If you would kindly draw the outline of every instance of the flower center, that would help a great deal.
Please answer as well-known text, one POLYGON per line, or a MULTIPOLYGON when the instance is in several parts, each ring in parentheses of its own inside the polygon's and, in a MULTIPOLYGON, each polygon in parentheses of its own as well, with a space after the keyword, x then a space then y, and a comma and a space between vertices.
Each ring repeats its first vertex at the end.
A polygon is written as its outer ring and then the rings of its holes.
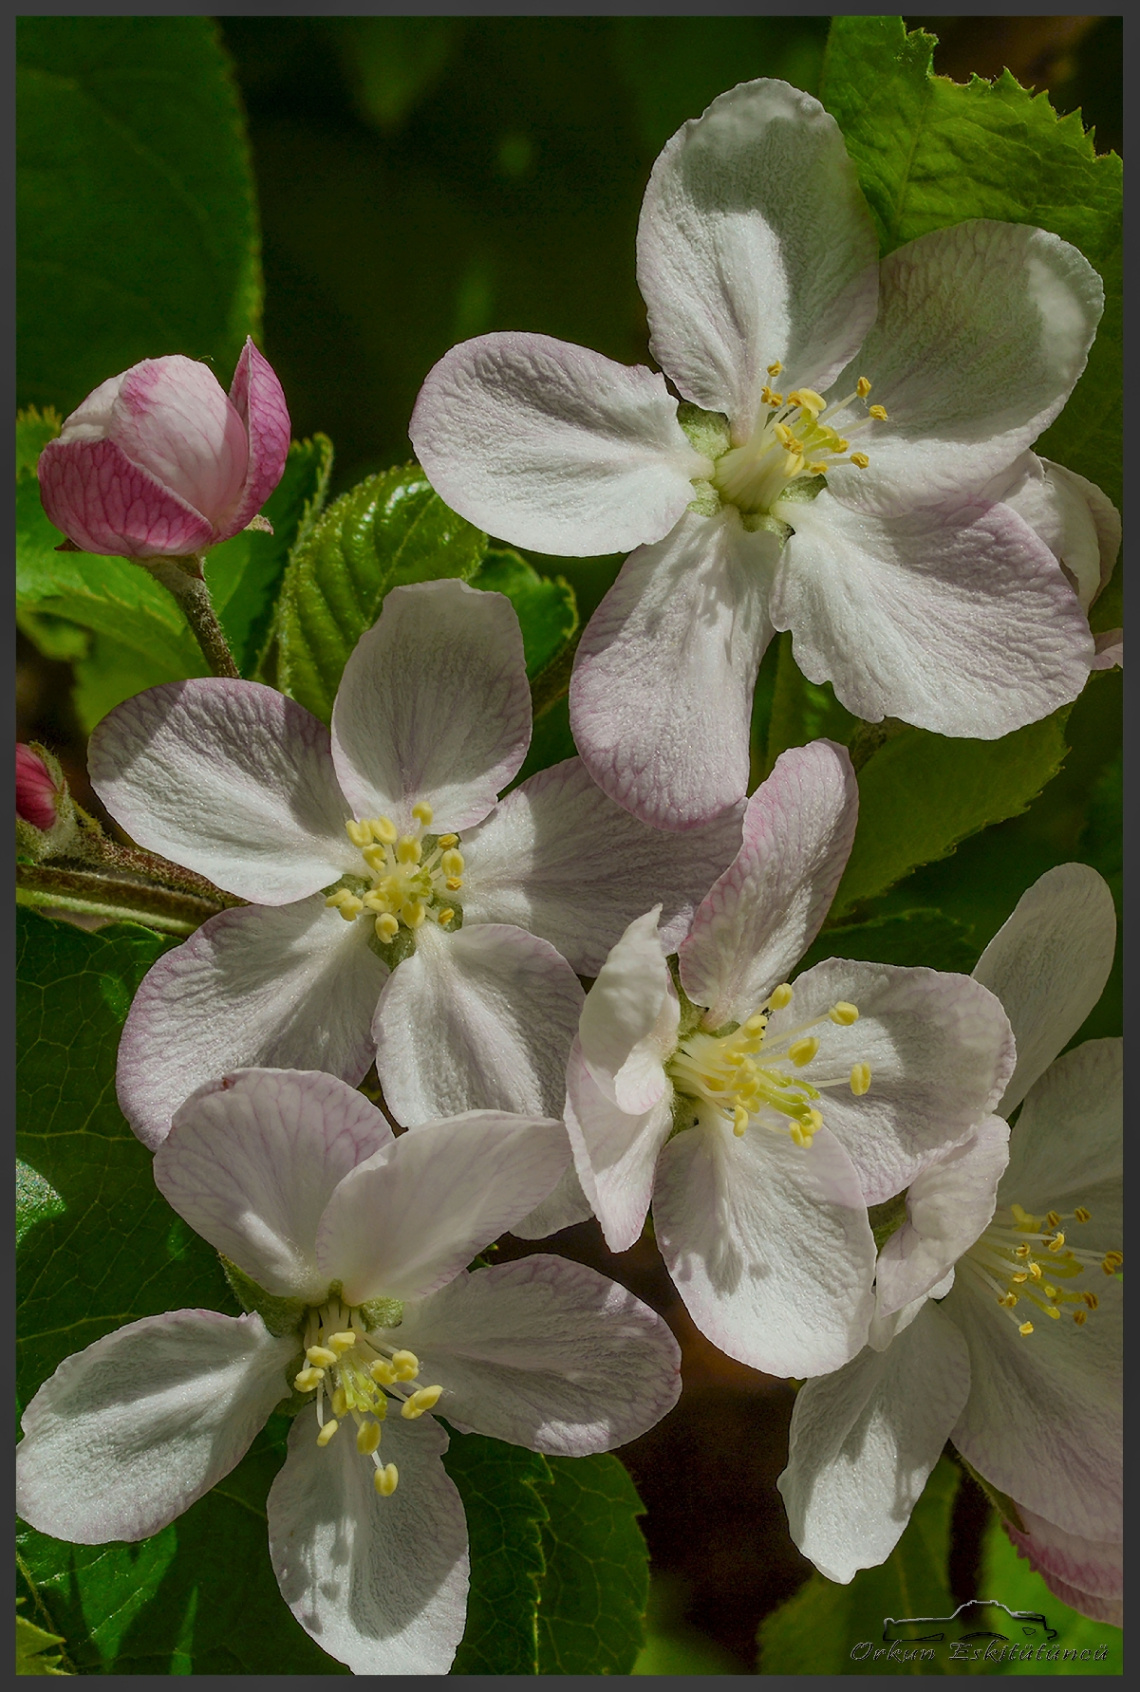
POLYGON ((379 1454, 383 1424, 391 1403, 399 1403, 402 1418, 413 1421, 436 1405, 442 1393, 442 1386, 416 1386, 422 1365, 412 1351, 394 1346, 381 1337, 387 1330, 366 1333, 360 1311, 350 1309, 335 1299, 322 1308, 310 1310, 304 1327, 305 1366, 294 1379, 293 1386, 300 1393, 315 1392, 318 1427, 317 1446, 326 1447, 349 1418, 356 1425, 356 1450, 374 1464, 373 1484, 379 1496, 388 1497, 397 1489, 398 1473, 395 1463, 384 1463, 379 1454))
MULTIPOLYGON (((864 406, 873 384, 865 377, 860 377, 855 390, 847 398, 828 404, 814 390, 799 387, 786 395, 765 384, 761 395, 765 407, 745 445, 731 448, 717 458, 712 483, 723 499, 747 515, 766 515, 795 483, 808 492, 807 486, 815 477, 824 476, 836 463, 848 462, 865 469, 870 462, 864 451, 849 452, 851 437, 869 426, 871 420, 884 421, 888 416, 882 405, 864 406), (857 404, 863 404, 866 414, 853 420, 848 415, 857 404)), ((772 380, 778 378, 783 366, 777 362, 767 367, 772 380)))
POLYGON ((432 807, 424 801, 412 807, 417 831, 401 835, 393 822, 387 817, 350 821, 345 825, 350 841, 361 850, 366 874, 345 876, 326 894, 326 905, 337 909, 346 922, 362 916, 373 923, 377 940, 389 946, 403 929, 411 934, 429 919, 445 929, 461 926, 462 912, 455 895, 463 888, 464 863, 456 834, 427 835, 433 816, 432 807))
POLYGON ((1040 1218, 1015 1203, 1001 1209, 961 1262, 989 1289, 1025 1338, 1034 1333, 1034 1324, 1024 1312, 1013 1314, 1023 1301, 1052 1320, 1059 1320, 1066 1309, 1078 1326, 1084 1326, 1090 1312, 1098 1309, 1098 1296, 1088 1285, 1082 1289, 1072 1284, 1087 1271, 1098 1268, 1110 1278, 1123 1265, 1123 1254, 1117 1250, 1098 1253, 1068 1244, 1067 1230, 1091 1221, 1091 1212, 1082 1205, 1066 1216, 1052 1209, 1040 1218))
MULTIPOLYGON (((858 1020, 858 1008, 844 1000, 834 1004, 826 1014, 769 1039, 768 1023, 772 1013, 789 1005, 794 989, 787 983, 777 986, 761 1007, 733 1031, 719 1036, 698 1030, 681 1043, 666 1069, 678 1094, 696 1105, 695 1120, 712 1120, 718 1115, 731 1121, 734 1134, 741 1137, 752 1121, 788 1134, 796 1145, 807 1149, 824 1120, 817 1103, 824 1088, 845 1083, 817 1080, 814 1084, 796 1070, 805 1070, 816 1056, 821 1041, 810 1031, 828 1020, 846 1027, 858 1020)), ((868 1064, 858 1063, 851 1068, 848 1084, 857 1097, 867 1092, 872 1077, 868 1064)))

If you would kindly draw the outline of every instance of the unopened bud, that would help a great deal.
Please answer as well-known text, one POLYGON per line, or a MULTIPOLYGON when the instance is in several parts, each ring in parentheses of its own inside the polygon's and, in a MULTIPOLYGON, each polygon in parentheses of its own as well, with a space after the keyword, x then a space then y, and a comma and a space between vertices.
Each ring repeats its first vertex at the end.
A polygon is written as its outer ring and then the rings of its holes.
POLYGON ((38 862, 49 857, 62 855, 74 847, 79 830, 75 809, 59 762, 47 749, 37 743, 16 745, 15 785, 17 850, 25 858, 38 862))

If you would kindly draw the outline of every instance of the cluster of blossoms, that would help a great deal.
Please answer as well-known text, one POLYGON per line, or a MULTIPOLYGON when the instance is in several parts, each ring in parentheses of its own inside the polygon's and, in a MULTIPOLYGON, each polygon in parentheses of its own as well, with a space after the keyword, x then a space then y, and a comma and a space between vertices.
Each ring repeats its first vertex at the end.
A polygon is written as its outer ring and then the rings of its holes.
MULTIPOLYGON (((808 95, 765 80, 726 93, 666 146, 647 187, 637 251, 660 376, 534 335, 489 335, 451 350, 424 383, 411 434, 434 487, 458 511, 507 541, 561 555, 635 549, 582 638, 570 692, 576 756, 510 789, 530 744, 531 709, 520 628, 509 600, 450 579, 394 588, 346 664, 329 726, 272 688, 225 674, 154 688, 112 710, 90 737, 91 784, 136 845, 211 881, 235 901, 152 967, 134 999, 119 1048, 118 1098, 172 1207, 221 1254, 248 1314, 185 1310, 130 1323, 63 1363, 24 1412, 18 1507, 41 1530, 82 1544, 146 1538, 230 1472, 275 1408, 294 1414, 287 1459, 268 1496, 270 1552, 285 1602, 322 1647, 360 1673, 445 1673, 464 1630, 468 1542, 460 1499, 441 1462, 449 1426, 568 1456, 610 1449, 651 1427, 678 1395, 678 1350, 663 1321, 611 1280, 555 1256, 468 1267, 506 1229, 533 1240, 592 1214, 614 1252, 639 1239, 650 1207, 661 1256, 696 1325, 728 1355, 800 1380, 782 1489, 796 1543, 836 1581, 888 1556, 947 1439, 1010 1504, 1010 1534, 1065 1599, 1102 1620, 1119 1616, 1120 1041, 1095 1041, 1057 1058, 1101 993, 1116 940, 1111 897, 1093 870, 1064 865, 1030 890, 970 976, 833 958, 793 975, 827 916, 854 840, 859 794, 848 751, 826 739, 787 751, 748 797, 748 734, 754 672, 774 631, 791 629, 798 667, 870 722, 889 714, 943 733, 993 739, 1070 701, 1119 643, 1093 644, 1085 612, 1114 565, 1120 525, 1101 491, 1030 450, 1080 376, 1101 308, 1100 281, 1075 248, 1035 228, 977 221, 928 234, 878 262, 873 226, 835 122, 808 95), (397 1135, 357 1088, 373 1064, 397 1135)), ((45 508, 75 546, 200 570, 200 553, 250 523, 281 474, 289 421, 274 373, 249 343, 227 398, 202 365, 154 359, 96 389, 40 460, 45 508)), ((23 755, 17 802, 27 828, 57 829, 62 788, 49 762, 23 755)))

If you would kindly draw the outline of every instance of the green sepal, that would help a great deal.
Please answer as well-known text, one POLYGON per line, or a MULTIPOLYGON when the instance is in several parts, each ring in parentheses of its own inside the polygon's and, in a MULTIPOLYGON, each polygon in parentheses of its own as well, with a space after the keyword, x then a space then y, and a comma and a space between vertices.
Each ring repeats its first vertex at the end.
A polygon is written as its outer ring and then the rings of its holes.
POLYGON ((780 504, 813 502, 827 485, 826 477, 823 473, 810 477, 802 477, 788 483, 780 494, 780 504))
POLYGON ((259 1314, 273 1337, 280 1337, 299 1331, 308 1306, 304 1300, 282 1297, 268 1293, 220 1251, 218 1256, 228 1284, 245 1312, 259 1314))
POLYGON ((679 960, 675 953, 667 958, 667 963, 680 1006, 680 1016, 677 1035, 678 1045, 697 1030, 704 1012, 704 1008, 693 1003, 687 996, 680 977, 679 960))
POLYGON ((367 1333, 379 1329, 392 1329, 400 1326, 402 1320, 403 1302, 393 1298, 379 1297, 362 1304, 358 1307, 367 1333))
POLYGON ((873 1234, 876 1252, 881 1252, 883 1245, 903 1224, 907 1218, 906 1195, 905 1191, 877 1205, 868 1208, 868 1218, 873 1234))
POLYGON ((696 450, 714 462, 730 448, 731 440, 729 419, 723 414, 704 410, 691 402, 682 402, 678 405, 677 419, 680 426, 696 450))
POLYGON ((741 524, 744 530, 749 533, 763 532, 775 535, 783 545, 795 533, 791 525, 770 514, 764 513, 741 513, 741 524))

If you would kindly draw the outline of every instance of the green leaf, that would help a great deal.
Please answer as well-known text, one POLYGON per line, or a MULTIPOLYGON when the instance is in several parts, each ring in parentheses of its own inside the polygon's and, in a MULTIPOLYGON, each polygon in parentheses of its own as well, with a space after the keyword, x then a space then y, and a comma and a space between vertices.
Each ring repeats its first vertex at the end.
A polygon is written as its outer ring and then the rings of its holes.
MULTIPOLYGON (((847 745, 859 726, 859 720, 837 701, 831 683, 816 684, 806 680, 794 662, 791 633, 781 633, 773 643, 774 653, 762 667, 757 688, 770 677, 771 690, 763 761, 757 771, 757 782, 770 774, 779 755, 790 747, 803 746, 818 738, 829 738, 847 745)), ((763 708, 754 698, 753 713, 754 732, 763 708)))
POLYGON ((955 1608, 947 1577, 951 1514, 960 1473, 954 1464, 944 1456, 936 1466, 900 1540, 888 1559, 879 1567, 860 1571, 848 1585, 839 1585, 813 1573, 804 1587, 763 1621, 758 1634, 760 1674, 877 1674, 897 1672, 944 1673, 955 1672, 938 1648, 900 1642, 890 1660, 884 1640, 885 1620, 950 1616, 955 1608), (905 1654, 930 1649, 932 1657, 918 1662, 905 1654))
POLYGON ((386 593, 394 586, 446 577, 470 578, 486 553, 486 537, 442 503, 418 466, 408 465, 373 475, 334 502, 295 547, 285 578, 260 676, 328 722, 344 665, 361 635, 376 622, 386 593))
POLYGON ((259 332, 261 280, 252 176, 237 94, 212 20, 205 17, 100 16, 74 17, 26 16, 17 23, 18 200, 18 347, 20 403, 53 404, 65 415, 102 381, 147 357, 177 353, 214 359, 219 373, 232 371, 246 334, 259 332))
POLYGON ((1037 443, 1042 452, 1097 482, 1119 505, 1121 496, 1121 160, 1114 154, 1098 156, 1077 112, 1058 119, 1046 96, 1022 88, 1007 70, 992 83, 976 77, 963 86, 930 72, 935 38, 921 30, 907 31, 900 16, 832 18, 819 97, 839 123, 875 220, 884 254, 931 230, 974 218, 990 218, 1044 228, 1079 247, 1106 283, 1106 309, 1088 366, 1063 414, 1037 443))
POLYGON ((58 435, 62 426, 62 417, 50 406, 42 413, 33 406, 17 413, 15 465, 17 480, 22 474, 34 473, 40 453, 47 442, 58 435))
POLYGON ((1034 1643, 1031 1657, 1002 1665, 999 1672, 1012 1675, 1073 1674, 1122 1674, 1122 1630, 1109 1624, 1092 1621, 1061 1603, 1013 1546, 995 1514, 984 1536, 978 1592, 998 1600, 1008 1608, 1042 1614, 1058 1637, 1040 1648, 1034 1643))
POLYGON ((887 890, 915 867, 947 856, 967 836, 1022 812, 1060 768, 1067 749, 1062 730, 1068 707, 1050 717, 991 742, 952 739, 909 726, 887 735, 859 770, 859 819, 853 848, 832 909, 836 918, 887 890))
POLYGON ((541 1491, 550 1519, 542 1531, 546 1568, 538 1609, 538 1659, 540 1674, 629 1674, 645 1640, 645 1615, 648 1599, 648 1551, 636 1519, 645 1510, 628 1473, 614 1455, 605 1453, 581 1458, 549 1457, 550 1482, 541 1491))
POLYGON ((822 930, 799 965, 798 974, 827 958, 849 958, 968 974, 977 962, 979 950, 967 925, 937 910, 920 908, 855 924, 842 924, 822 930))
POLYGON ((500 592, 510 599, 518 616, 523 637, 528 677, 533 681, 559 659, 569 645, 579 625, 574 591, 564 577, 549 578, 542 576, 515 552, 492 549, 470 580, 470 586, 481 590, 500 592))
POLYGON ((385 133, 395 132, 443 72, 459 44, 463 25, 459 17, 371 16, 333 19, 329 36, 347 75, 361 116, 385 133))
POLYGON ((455 1674, 534 1674, 539 1671, 536 1619, 539 1589, 544 1574, 543 1529, 548 1514, 540 1495, 550 1476, 546 1460, 540 1455, 476 1434, 460 1434, 449 1428, 450 1445, 443 1464, 462 1496, 470 1540, 471 1580, 465 1632, 450 1673, 455 1674))
MULTIPOLYGON (((62 1637, 44 1630, 17 1612, 16 1619, 16 1652, 15 1671, 17 1675, 52 1675, 69 1674, 70 1670, 62 1666, 59 1652, 51 1649, 63 1644, 62 1637)), ((17 1607, 25 1601, 23 1597, 16 1597, 17 1607)))
POLYGON ((66 1209, 65 1203, 52 1186, 29 1165, 17 1158, 16 1176, 16 1246, 20 1244, 24 1236, 35 1223, 60 1214, 66 1209))

